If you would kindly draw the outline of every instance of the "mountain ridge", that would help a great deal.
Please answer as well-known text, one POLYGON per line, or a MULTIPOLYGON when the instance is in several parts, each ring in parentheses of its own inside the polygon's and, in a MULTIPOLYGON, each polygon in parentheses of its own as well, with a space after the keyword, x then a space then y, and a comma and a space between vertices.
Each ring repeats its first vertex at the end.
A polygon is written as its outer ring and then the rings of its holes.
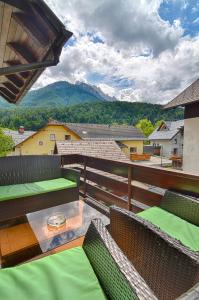
MULTIPOLYGON (((18 107, 50 107, 54 106, 55 107, 86 103, 89 103, 103 101, 116 101, 117 99, 106 94, 98 87, 81 82, 77 82, 73 84, 66 81, 57 81, 46 86, 35 90, 29 91, 22 100, 18 107)), ((0 99, 0 108, 13 108, 16 106, 9 104, 4 100, 0 99)))

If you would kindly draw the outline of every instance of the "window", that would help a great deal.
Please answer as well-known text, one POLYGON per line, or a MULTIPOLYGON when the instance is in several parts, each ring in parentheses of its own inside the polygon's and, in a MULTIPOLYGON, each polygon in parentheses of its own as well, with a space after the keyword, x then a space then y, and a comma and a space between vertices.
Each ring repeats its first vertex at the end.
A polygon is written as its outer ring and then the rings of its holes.
POLYGON ((39 146, 43 146, 43 141, 39 141, 38 145, 39 143, 39 146))
POLYGON ((65 135, 65 140, 71 140, 71 136, 69 135, 65 135))
POLYGON ((174 148, 173 151, 173 155, 177 155, 178 153, 178 148, 174 148))
POLYGON ((177 139, 174 139, 174 143, 177 144, 177 139))
POLYGON ((130 147, 130 153, 137 153, 137 147, 130 147))
POLYGON ((56 137, 55 134, 50 134, 50 141, 55 141, 56 137))

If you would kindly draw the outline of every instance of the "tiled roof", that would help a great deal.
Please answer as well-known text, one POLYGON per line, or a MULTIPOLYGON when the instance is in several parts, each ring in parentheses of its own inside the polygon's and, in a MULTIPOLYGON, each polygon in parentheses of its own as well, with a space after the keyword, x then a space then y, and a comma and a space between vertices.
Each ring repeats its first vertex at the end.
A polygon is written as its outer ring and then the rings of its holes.
POLYGON ((84 140, 89 140, 93 139, 98 140, 118 140, 116 141, 123 140, 145 140, 146 138, 141 131, 133 126, 117 125, 92 124, 88 124, 68 123, 63 123, 56 121, 52 121, 48 124, 64 125, 71 129, 74 132, 84 140))
POLYGON ((163 122, 166 124, 167 128, 167 130, 164 130, 160 131, 159 128, 161 127, 156 128, 154 132, 147 138, 150 140, 170 140, 179 132, 180 128, 184 126, 184 120, 180 120, 178 121, 169 121, 163 122))
POLYGON ((79 141, 61 141, 56 142, 56 144, 57 154, 61 155, 74 154, 78 154, 90 156, 99 158, 103 158, 113 160, 125 162, 129 163, 130 161, 122 151, 118 145, 113 141, 89 141, 81 140, 79 141))
POLYGON ((172 108, 179 106, 184 106, 189 104, 195 102, 199 101, 199 79, 198 79, 194 82, 182 92, 166 105, 164 107, 165 109, 172 108))
POLYGON ((5 135, 10 136, 11 136, 15 145, 15 146, 21 143, 36 132, 33 131, 25 131, 23 134, 18 132, 18 131, 11 130, 7 129, 4 129, 3 131, 5 135))

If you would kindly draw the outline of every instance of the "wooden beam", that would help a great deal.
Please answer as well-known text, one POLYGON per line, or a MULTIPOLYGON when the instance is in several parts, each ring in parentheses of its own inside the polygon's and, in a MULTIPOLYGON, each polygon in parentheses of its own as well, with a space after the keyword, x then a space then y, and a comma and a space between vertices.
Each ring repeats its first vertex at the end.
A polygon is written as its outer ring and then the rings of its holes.
POLYGON ((5 75, 6 78, 17 87, 19 88, 23 87, 24 83, 22 79, 18 76, 14 74, 10 75, 5 75))
POLYGON ((24 77, 26 76, 21 74, 25 73, 28 73, 28 71, 34 71, 32 70, 42 69, 51 66, 55 66, 57 63, 57 61, 48 60, 43 62, 38 62, 26 64, 14 65, 10 67, 0 68, 0 76, 5 75, 13 74, 18 73, 20 73, 21 76, 26 78, 28 77, 24 77))
POLYGON ((21 62, 25 64, 32 63, 37 61, 37 57, 36 56, 26 45, 27 44, 21 44, 17 42, 9 42, 11 43, 7 43, 7 46, 17 55, 21 62))
POLYGON ((15 100, 16 96, 11 93, 8 89, 4 87, 0 87, 0 91, 5 95, 11 100, 15 100))
POLYGON ((34 41, 34 42, 40 46, 44 46, 44 47, 48 45, 49 41, 48 35, 42 30, 43 28, 39 23, 35 15, 30 15, 18 12, 14 13, 13 12, 12 16, 17 23, 22 26, 24 30, 34 41))
POLYGON ((31 7, 28 2, 27 0, 4 0, 5 3, 12 6, 17 8, 23 11, 28 11, 30 12, 31 7))
POLYGON ((3 85, 14 94, 16 95, 21 91, 17 88, 15 88, 17 87, 10 82, 6 82, 8 81, 2 83, 2 85, 3 85))
MULTIPOLYGON (((12 61, 6 61, 5 63, 10 67, 14 66, 17 67, 15 66, 20 66, 23 64, 19 61, 15 60, 10 60, 12 61)), ((30 75, 31 73, 28 71, 23 71, 25 72, 21 72, 18 74, 22 77, 24 78, 22 79, 27 79, 30 75)), ((14 67, 12 72, 12 73, 11 73, 7 72, 10 70, 8 68, 6 72, 7 73, 6 76, 8 73, 10 74, 14 74, 13 73, 14 70, 14 67)), ((1 76, 1 72, 4 70, 0 69, 0 74, 1 76)), ((14 72, 15 73, 16 73, 18 72, 14 72)))
POLYGON ((0 91, 0 96, 7 100, 9 103, 16 103, 10 99, 10 98, 5 95, 4 94, 4 93, 0 91))

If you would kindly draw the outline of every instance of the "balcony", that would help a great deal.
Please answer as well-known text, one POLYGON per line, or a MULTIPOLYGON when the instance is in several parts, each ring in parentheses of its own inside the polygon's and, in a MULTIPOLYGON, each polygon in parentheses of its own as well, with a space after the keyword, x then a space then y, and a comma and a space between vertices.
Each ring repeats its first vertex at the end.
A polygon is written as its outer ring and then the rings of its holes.
MULTIPOLYGON (((197 238, 189 239, 191 234, 185 232, 193 227, 196 233, 199 225, 199 205, 198 201, 199 189, 199 176, 147 166, 79 155, 64 155, 60 156, 45 156, 9 157, 0 159, 0 187, 8 185, 10 186, 44 180, 53 180, 60 176, 78 184, 67 189, 29 195, 13 200, 1 201, 0 220, 1 261, 3 267, 18 265, 22 268, 37 264, 38 258, 41 258, 41 267, 46 258, 52 257, 56 260, 56 255, 63 255, 69 251, 76 251, 78 245, 83 248, 106 296, 113 299, 193 299, 199 295, 197 284, 199 280, 199 258, 197 246, 197 238), (66 217, 66 224, 55 231, 45 225, 50 216, 54 216, 58 213, 66 217), (155 208, 158 213, 164 211, 161 221, 169 215, 169 222, 157 225, 145 217, 151 208, 155 208), (182 223, 181 240, 173 237, 167 230, 172 227, 172 221, 177 228, 182 223), (188 242, 193 242, 189 248, 188 242)), ((74 261, 75 266, 78 270, 78 261, 74 261)), ((63 299, 61 297, 51 299, 63 299)))

